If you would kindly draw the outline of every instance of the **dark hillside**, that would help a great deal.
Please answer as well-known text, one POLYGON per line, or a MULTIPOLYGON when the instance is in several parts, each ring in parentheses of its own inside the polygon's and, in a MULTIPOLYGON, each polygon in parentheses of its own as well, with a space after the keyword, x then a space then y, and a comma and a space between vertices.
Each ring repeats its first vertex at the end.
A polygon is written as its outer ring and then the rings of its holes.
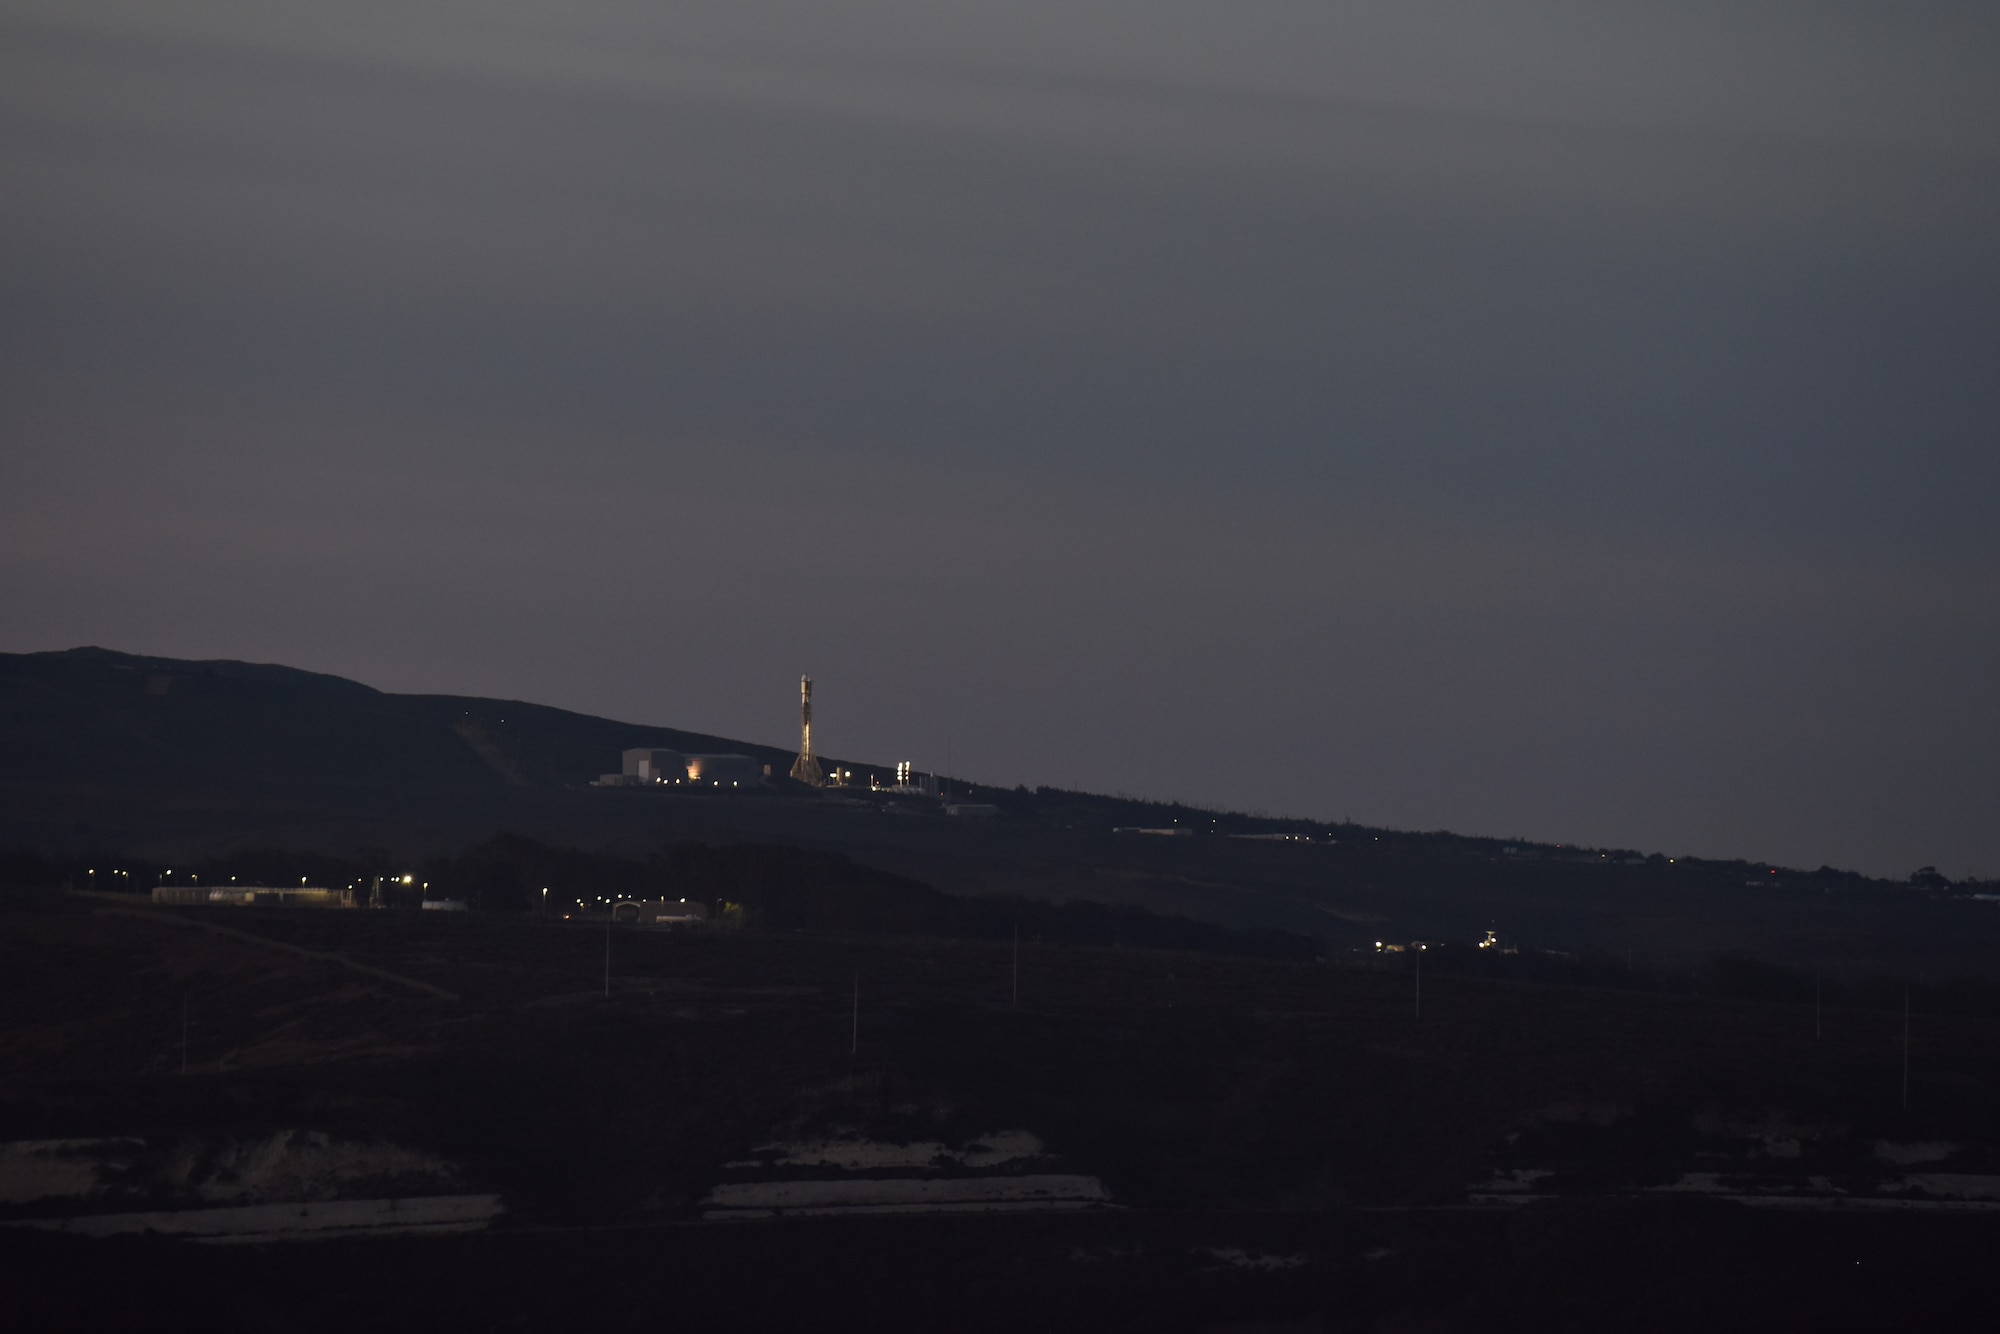
POLYGON ((616 765, 620 749, 652 744, 695 752, 733 751, 790 763, 782 751, 674 729, 638 726, 525 703, 459 697, 391 695, 344 679, 272 665, 151 658, 86 647, 59 653, 0 656, 0 783, 68 786, 98 791, 143 790, 294 792, 323 796, 384 791, 464 792, 506 785, 561 786, 583 784, 616 765))
MULTIPOLYGON (((937 802, 852 789, 811 791, 783 780, 747 793, 599 789, 584 786, 634 744, 746 753, 783 775, 790 752, 676 729, 639 726, 516 701, 390 694, 338 678, 262 664, 181 661, 85 649, 0 657, 0 845, 43 856, 63 879, 122 858, 120 883, 146 888, 131 877, 257 849, 288 848, 306 857, 353 858, 368 848, 405 867, 449 856, 502 832, 631 859, 673 843, 785 845, 827 854, 957 896, 1096 903, 1257 930, 1310 934, 1333 951, 1372 950, 1374 941, 1477 940, 1488 928, 1523 946, 1623 958, 1625 971, 1695 971, 1711 958, 1735 953, 1810 972, 1944 978, 1994 974, 2000 955, 2000 903, 1986 900, 2000 885, 1954 885, 1933 874, 1891 883, 1823 867, 1813 870, 1259 816, 1049 788, 992 788, 952 780, 953 793, 997 809, 990 819, 950 817, 937 802)), ((792 705, 774 702, 774 725, 792 705)))
POLYGON ((621 750, 637 746, 657 746, 689 753, 732 753, 750 755, 782 776, 794 760, 791 751, 671 728, 640 726, 539 705, 471 696, 389 696, 399 713, 414 723, 446 729, 493 768, 505 782, 541 788, 584 785, 616 766, 621 750))

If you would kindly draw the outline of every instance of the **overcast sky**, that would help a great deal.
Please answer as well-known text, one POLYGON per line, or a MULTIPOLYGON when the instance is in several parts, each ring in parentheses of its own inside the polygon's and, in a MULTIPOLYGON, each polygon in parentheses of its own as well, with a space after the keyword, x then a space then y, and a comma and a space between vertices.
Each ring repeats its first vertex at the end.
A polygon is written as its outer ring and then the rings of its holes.
POLYGON ((2000 6, 1978 3, 948 0, 0 0, 0 650, 75 647, 286 662, 396 690, 491 694, 782 744, 794 736, 797 674, 813 673, 826 751, 961 773, 1384 824, 1875 870, 2000 871, 2000 6))

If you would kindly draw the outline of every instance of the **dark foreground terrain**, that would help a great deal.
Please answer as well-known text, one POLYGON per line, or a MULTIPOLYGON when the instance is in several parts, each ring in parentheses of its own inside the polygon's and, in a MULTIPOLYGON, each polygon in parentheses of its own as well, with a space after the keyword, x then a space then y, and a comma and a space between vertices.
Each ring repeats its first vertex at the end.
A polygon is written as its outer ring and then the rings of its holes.
POLYGON ((1541 1206, 1515 1213, 1242 1214, 1225 1212, 789 1222, 750 1226, 492 1232, 486 1235, 244 1249, 195 1247, 147 1238, 86 1243, 42 1236, 5 1241, 14 1328, 281 1330, 594 1329, 1072 1329, 1258 1331, 1653 1330, 1875 1330, 1989 1327, 1995 1301, 1983 1292, 1997 1230, 1987 1221, 1776 1216, 1722 1203, 1617 1201, 1541 1206), (1247 1248, 1255 1261, 1289 1263, 1269 1270, 1232 1261, 1247 1248))
POLYGON ((968 940, 755 931, 680 935, 518 915, 223 908, 162 911, 126 899, 19 890, 0 896, 0 1141, 70 1170, 69 1185, 19 1188, 0 1207, 0 1241, 11 1328, 722 1328, 1877 1329, 1991 1321, 1990 1258, 2000 1240, 2000 1021, 1976 1014, 1912 1016, 1906 1110, 1902 1013, 1443 976, 1416 981, 1403 959, 1343 963, 1022 942, 968 940), (74 1235, 105 1215, 363 1197, 497 1199, 497 1216, 480 1232, 209 1245, 158 1235, 74 1235), (785 1204, 782 1191, 1006 1191, 1067 1181, 1075 1207, 910 1214, 869 1205, 828 1216, 785 1204))

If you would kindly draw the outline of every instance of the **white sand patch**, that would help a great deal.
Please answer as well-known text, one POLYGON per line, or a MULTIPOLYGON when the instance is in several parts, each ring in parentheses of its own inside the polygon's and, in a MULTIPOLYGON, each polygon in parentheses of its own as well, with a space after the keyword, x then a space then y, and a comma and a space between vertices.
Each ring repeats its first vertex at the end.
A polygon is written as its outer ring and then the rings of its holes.
POLYGON ((982 1135, 957 1149, 939 1141, 917 1141, 906 1144, 894 1144, 853 1137, 844 1137, 765 1144, 752 1151, 765 1156, 762 1161, 729 1163, 727 1167, 738 1168, 764 1166, 823 1167, 847 1171, 960 1167, 979 1171, 1046 1155, 1042 1141, 1029 1131, 1015 1130, 982 1135))
POLYGON ((32 1204, 38 1201, 92 1201, 104 1208, 160 1203, 249 1205, 337 1199, 343 1196, 375 1197, 438 1196, 459 1185, 459 1169, 434 1155, 383 1141, 338 1140, 322 1132, 292 1129, 248 1140, 184 1140, 162 1153, 149 1153, 145 1141, 135 1138, 79 1138, 0 1143, 0 1205, 32 1204))
POLYGON ((1722 1181, 1720 1172, 1684 1172, 1675 1183, 1649 1188, 1654 1191, 1665 1193, 1697 1193, 1702 1194, 1733 1193, 1733 1188, 1722 1181))
POLYGON ((1538 1188, 1536 1183, 1553 1175, 1552 1171, 1541 1169, 1516 1169, 1497 1172, 1489 1181, 1470 1187, 1474 1191, 1489 1194, 1515 1194, 1532 1192, 1538 1188))
POLYGON ((454 1166, 437 1157, 388 1142, 338 1140, 318 1131, 286 1130, 258 1140, 229 1142, 210 1153, 199 1152, 197 1146, 183 1146, 167 1167, 167 1181, 196 1199, 218 1203, 328 1199, 350 1191, 354 1186, 397 1180, 407 1184, 419 1181, 443 1183, 456 1177, 454 1166))
MULTIPOLYGON (((775 1155, 767 1160, 771 1166, 802 1167, 824 1167, 847 1171, 924 1168, 950 1164, 958 1159, 941 1141, 919 1141, 906 1144, 893 1144, 857 1139, 813 1140, 758 1146, 753 1152, 775 1155)), ((741 1166, 763 1166, 763 1162, 752 1162, 741 1166)))
POLYGON ((1734 1202, 1753 1207, 1803 1210, 1974 1213, 2000 1213, 2000 1201, 1898 1197, 1828 1196, 1804 1194, 1725 1195, 1734 1202))
POLYGON ((776 1215, 880 1212, 965 1212, 1033 1208, 1083 1208, 1110 1204, 1108 1193, 1096 1177, 1071 1174, 1041 1174, 1010 1177, 938 1179, 916 1178, 730 1183, 716 1186, 702 1202, 706 1218, 767 1217, 776 1215))
POLYGON ((1039 1137, 1025 1130, 1014 1130, 989 1134, 966 1146, 961 1157, 962 1165, 972 1169, 984 1169, 1012 1162, 1044 1156, 1047 1150, 1039 1137))
POLYGON ((499 1196, 489 1194, 267 1204, 221 1208, 92 1215, 61 1219, 19 1220, 8 1225, 97 1237, 148 1232, 212 1243, 239 1243, 293 1240, 318 1240, 344 1236, 469 1231, 483 1228, 503 1213, 499 1196))
POLYGON ((25 1204, 47 1199, 83 1199, 102 1192, 106 1171, 127 1167, 145 1147, 144 1140, 125 1138, 73 1138, 0 1143, 0 1204, 25 1204))
POLYGON ((1913 1173, 1896 1182, 1884 1182, 1883 1191, 1914 1191, 1933 1198, 1942 1199, 2000 1201, 2000 1176, 1984 1174, 1944 1173, 1913 1173))
POLYGON ((1276 1272, 1301 1266, 1306 1262, 1303 1255, 1254 1252, 1238 1247, 1201 1247, 1194 1253, 1208 1256, 1230 1267, 1266 1272, 1276 1272))
POLYGON ((742 1221, 777 1218, 891 1215, 985 1214, 1007 1212, 1059 1212, 1104 1207, 1092 1201, 1058 1200, 1054 1201, 988 1201, 984 1202, 887 1204, 769 1209, 717 1209, 704 1211, 705 1221, 742 1221))
POLYGON ((1686 1173, 1673 1185, 1653 1188, 1647 1193, 1697 1193, 1758 1207, 1800 1209, 1939 1211, 1944 1212, 2000 1212, 2000 1176, 1984 1174, 1921 1173, 1880 1181, 1874 1194, 1857 1194, 1837 1188, 1826 1176, 1811 1177, 1790 1188, 1763 1180, 1732 1177, 1724 1173, 1686 1173))

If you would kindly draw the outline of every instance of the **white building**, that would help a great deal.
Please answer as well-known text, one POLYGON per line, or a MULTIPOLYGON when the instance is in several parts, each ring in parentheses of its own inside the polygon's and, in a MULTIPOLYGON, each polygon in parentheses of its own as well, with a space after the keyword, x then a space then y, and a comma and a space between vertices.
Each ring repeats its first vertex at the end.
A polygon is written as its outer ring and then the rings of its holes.
POLYGON ((688 780, 689 758, 678 751, 658 748, 635 748, 622 751, 622 774, 646 782, 682 783, 688 780))

